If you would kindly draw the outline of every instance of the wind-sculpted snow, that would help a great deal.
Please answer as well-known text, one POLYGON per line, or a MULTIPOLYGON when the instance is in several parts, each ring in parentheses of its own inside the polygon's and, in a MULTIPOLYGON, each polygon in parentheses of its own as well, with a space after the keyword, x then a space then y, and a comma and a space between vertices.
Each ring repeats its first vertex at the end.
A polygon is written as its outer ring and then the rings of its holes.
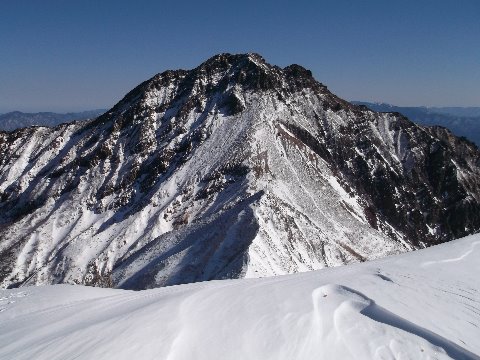
POLYGON ((451 240, 480 230, 480 173, 478 148, 441 130, 422 128, 396 114, 380 114, 350 104, 332 94, 306 70, 297 65, 280 68, 268 64, 257 54, 236 55, 222 54, 214 57, 192 70, 165 71, 144 82, 130 92, 114 108, 93 121, 61 125, 55 128, 31 128, 0 134, 0 277, 3 287, 24 285, 62 283, 141 289, 205 280, 285 274, 368 260, 451 240))
POLYGON ((366 263, 271 278, 214 281, 137 291, 133 291, 62 285, 23 288, 0 291, 0 359, 173 359, 245 359, 278 360, 303 359, 480 359, 480 283, 477 278, 480 268, 480 234, 429 248, 366 263))

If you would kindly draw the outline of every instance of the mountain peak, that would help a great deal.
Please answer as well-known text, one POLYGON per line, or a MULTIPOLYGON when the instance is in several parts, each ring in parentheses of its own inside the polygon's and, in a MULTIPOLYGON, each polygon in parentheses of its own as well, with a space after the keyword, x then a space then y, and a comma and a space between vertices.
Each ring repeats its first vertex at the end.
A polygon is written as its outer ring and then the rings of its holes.
POLYGON ((27 136, 24 132, 0 133, 0 260, 2 264, 0 280, 5 285, 66 282, 130 288, 141 288, 211 279, 282 274, 365 260, 445 241, 480 230, 480 173, 478 149, 432 130, 422 128, 395 114, 381 114, 356 107, 330 93, 313 78, 310 71, 296 64, 281 68, 269 64, 258 54, 218 54, 191 70, 168 70, 139 85, 111 110, 94 121, 66 125, 52 129, 31 129, 27 136))
POLYGON ((163 109, 169 107, 183 98, 182 102, 190 105, 194 103, 198 104, 215 93, 222 97, 224 103, 234 103, 234 113, 238 112, 239 104, 236 98, 232 94, 233 88, 238 88, 242 91, 273 91, 278 92, 281 98, 289 93, 296 92, 306 87, 314 89, 318 92, 326 93, 326 87, 316 81, 309 70, 295 64, 282 68, 267 63, 263 57, 256 53, 248 53, 238 54, 222 53, 213 56, 192 70, 168 70, 158 74, 138 86, 126 95, 122 101, 113 108, 114 112, 122 112, 138 103, 141 109, 152 106, 152 97, 158 99, 157 93, 161 88, 176 89, 177 96, 173 98, 163 97, 161 103, 157 103, 155 107, 163 109), (185 96, 189 96, 189 100, 185 100, 185 96))
POLYGON ((283 68, 269 64, 259 53, 244 53, 238 54, 222 53, 213 56, 191 71, 190 72, 217 76, 228 77, 228 82, 236 84, 251 90, 270 90, 275 89, 280 90, 293 86, 294 91, 299 90, 299 87, 313 87, 327 89, 323 85, 315 80, 311 71, 297 64, 292 64, 283 68))
POLYGON ((225 66, 243 66, 250 62, 259 66, 264 66, 273 67, 268 64, 262 56, 256 53, 241 53, 237 54, 225 53, 221 53, 215 55, 204 61, 201 65, 196 68, 199 69, 212 66, 216 66, 220 67, 225 66))

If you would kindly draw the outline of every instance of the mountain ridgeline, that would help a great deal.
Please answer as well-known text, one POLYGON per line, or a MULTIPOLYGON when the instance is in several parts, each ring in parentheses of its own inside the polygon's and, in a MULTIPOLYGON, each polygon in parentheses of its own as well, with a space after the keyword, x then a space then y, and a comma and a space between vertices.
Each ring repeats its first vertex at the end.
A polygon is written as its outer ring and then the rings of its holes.
POLYGON ((355 101, 351 103, 358 105, 364 105, 372 110, 380 112, 398 112, 407 117, 411 120, 419 124, 429 126, 442 126, 447 128, 452 131, 455 135, 464 137, 473 142, 480 147, 480 107, 401 107, 383 103, 374 103, 355 101))
POLYGON ((297 65, 280 68, 269 64, 258 54, 219 54, 192 70, 165 71, 140 84, 110 110, 94 120, 60 125, 54 128, 27 128, 0 134, 0 280, 4 287, 34 284, 67 283, 138 289, 206 280, 284 274, 367 260, 424 247, 480 231, 480 152, 474 144, 454 136, 445 129, 418 126, 399 114, 375 112, 340 99, 313 78, 311 72, 297 65))
POLYGON ((47 112, 31 113, 27 113, 16 111, 0 115, 0 131, 13 131, 21 128, 33 126, 42 126, 53 127, 68 122, 86 120, 95 118, 104 113, 107 110, 98 109, 96 110, 86 111, 74 113, 64 113, 66 114, 47 112))

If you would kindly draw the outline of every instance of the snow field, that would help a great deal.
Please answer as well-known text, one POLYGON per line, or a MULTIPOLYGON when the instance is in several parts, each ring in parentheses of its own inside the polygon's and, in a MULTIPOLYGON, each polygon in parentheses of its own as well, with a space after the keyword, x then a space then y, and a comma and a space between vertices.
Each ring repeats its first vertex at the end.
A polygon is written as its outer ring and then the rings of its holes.
POLYGON ((135 292, 131 291, 62 285, 20 288, 0 291, 0 359, 287 359, 480 359, 480 282, 477 277, 479 271, 480 235, 474 235, 456 241, 406 254, 392 256, 379 260, 298 274, 256 279, 215 281, 175 286, 135 292))

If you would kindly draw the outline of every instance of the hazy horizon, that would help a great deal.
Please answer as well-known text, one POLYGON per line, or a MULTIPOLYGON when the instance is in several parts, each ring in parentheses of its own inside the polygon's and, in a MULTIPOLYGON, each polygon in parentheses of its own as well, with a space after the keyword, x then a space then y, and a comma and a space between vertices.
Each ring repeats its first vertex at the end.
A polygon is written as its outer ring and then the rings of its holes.
MULTIPOLYGON (((108 111, 114 104, 108 107, 88 108, 83 108, 71 110, 72 109, 46 110, 35 110, 37 109, 29 110, 21 110, 15 109, 6 111, 0 110, 0 115, 18 111, 24 113, 56 113, 60 114, 75 113, 87 112, 92 111, 103 110, 108 111)), ((367 100, 347 99, 348 101, 353 102, 359 102, 374 103, 390 105, 396 107, 406 108, 410 108, 424 107, 430 109, 430 108, 437 109, 446 108, 476 109, 480 109, 480 106, 457 106, 453 105, 447 106, 436 106, 414 105, 399 105, 385 102, 381 101, 367 100)))

